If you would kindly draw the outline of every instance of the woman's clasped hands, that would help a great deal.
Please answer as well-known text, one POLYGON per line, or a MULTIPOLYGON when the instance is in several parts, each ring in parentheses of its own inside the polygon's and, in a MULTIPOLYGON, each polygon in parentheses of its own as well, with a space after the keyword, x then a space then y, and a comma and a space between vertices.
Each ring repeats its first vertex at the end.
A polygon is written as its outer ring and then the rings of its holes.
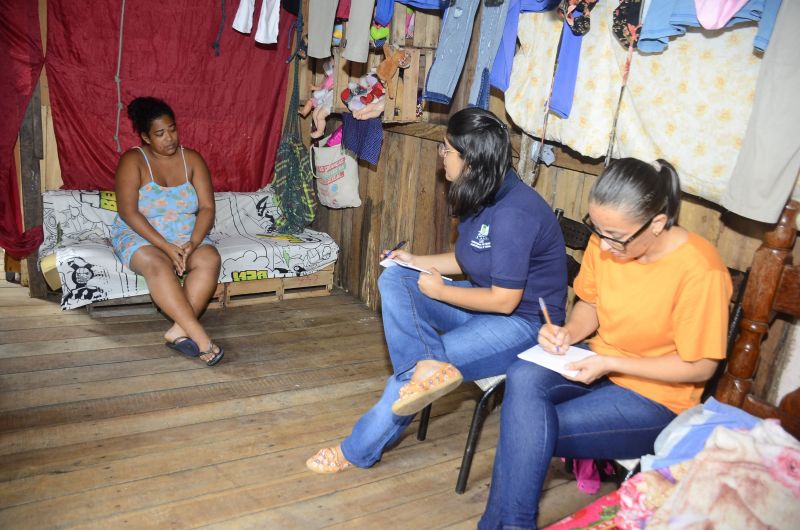
POLYGON ((186 271, 188 260, 193 251, 197 248, 197 244, 196 244, 190 240, 178 245, 171 243, 167 243, 162 247, 160 249, 167 254, 173 265, 175 272, 181 277, 186 271))

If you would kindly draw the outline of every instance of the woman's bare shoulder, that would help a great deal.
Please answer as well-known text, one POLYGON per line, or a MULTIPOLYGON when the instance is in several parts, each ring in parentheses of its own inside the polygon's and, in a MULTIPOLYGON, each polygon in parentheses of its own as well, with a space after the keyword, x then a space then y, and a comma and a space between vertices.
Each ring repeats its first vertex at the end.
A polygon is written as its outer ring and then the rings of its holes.
POLYGON ((128 164, 134 163, 138 164, 139 162, 144 163, 144 160, 141 153, 138 148, 134 147, 129 149, 120 156, 119 165, 122 165, 123 163, 128 164))

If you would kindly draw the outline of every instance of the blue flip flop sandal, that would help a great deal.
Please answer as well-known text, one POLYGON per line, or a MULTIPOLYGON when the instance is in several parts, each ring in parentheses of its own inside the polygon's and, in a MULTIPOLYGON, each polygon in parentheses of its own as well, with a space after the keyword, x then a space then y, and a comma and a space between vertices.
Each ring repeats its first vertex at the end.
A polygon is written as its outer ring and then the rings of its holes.
POLYGON ((164 343, 167 347, 180 353, 188 357, 199 357, 201 353, 197 344, 191 339, 188 337, 182 336, 177 338, 173 341, 164 343))
MULTIPOLYGON (((207 366, 211 367, 215 365, 220 362, 224 355, 224 350, 220 345, 216 345, 219 350, 212 358, 206 361, 207 366)), ((213 351, 215 344, 209 342, 209 348, 205 351, 200 353, 200 355, 211 353, 215 353, 213 351)))

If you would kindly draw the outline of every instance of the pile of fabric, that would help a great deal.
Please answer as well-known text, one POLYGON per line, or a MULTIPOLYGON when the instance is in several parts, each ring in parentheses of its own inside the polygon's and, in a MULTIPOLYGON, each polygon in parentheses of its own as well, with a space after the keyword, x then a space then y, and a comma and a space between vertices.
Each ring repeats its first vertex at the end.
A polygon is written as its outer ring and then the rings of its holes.
POLYGON ((554 530, 590 527, 594 529, 610 528, 631 529, 715 528, 742 529, 768 528, 794 529, 800 519, 800 443, 785 431, 776 420, 760 420, 740 410, 711 400, 676 417, 656 441, 656 454, 642 459, 643 471, 622 484, 620 489, 596 501, 586 508, 547 528, 554 530))

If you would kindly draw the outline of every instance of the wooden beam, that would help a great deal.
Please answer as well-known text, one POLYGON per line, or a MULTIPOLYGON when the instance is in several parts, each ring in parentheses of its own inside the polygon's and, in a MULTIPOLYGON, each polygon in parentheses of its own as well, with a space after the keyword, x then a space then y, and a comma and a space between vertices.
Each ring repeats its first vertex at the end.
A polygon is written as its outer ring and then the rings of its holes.
MULTIPOLYGON (((598 175, 602 172, 603 166, 602 159, 594 159, 583 156, 567 147, 559 146, 553 146, 556 157, 555 166, 593 175, 598 175)), ((403 124, 384 124, 385 131, 439 142, 443 139, 447 129, 446 124, 440 124, 418 122, 403 124)), ((522 143, 522 134, 512 132, 511 137, 512 150, 515 156, 519 156, 522 143)))
MULTIPOLYGON (((41 113, 41 104, 40 87, 37 83, 25 112, 19 133, 20 143, 20 160, 22 187, 23 221, 25 230, 41 225, 43 221, 41 190, 41 182, 40 161, 44 158, 44 154, 41 113)), ((44 277, 38 269, 37 259, 35 254, 26 260, 28 272, 30 297, 45 298, 47 293, 47 287, 44 277)))

